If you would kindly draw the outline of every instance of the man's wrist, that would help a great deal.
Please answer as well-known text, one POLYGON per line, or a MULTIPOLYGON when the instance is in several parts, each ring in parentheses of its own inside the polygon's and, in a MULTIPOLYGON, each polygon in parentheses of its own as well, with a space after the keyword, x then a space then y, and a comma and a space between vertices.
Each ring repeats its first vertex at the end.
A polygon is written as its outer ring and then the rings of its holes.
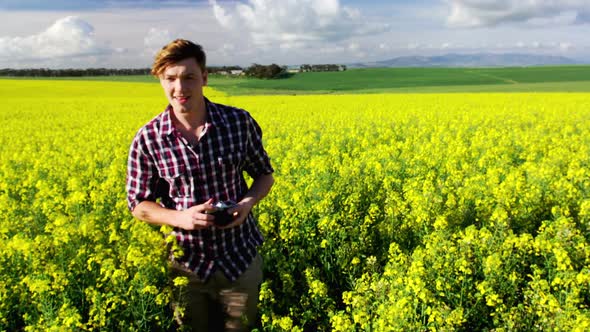
POLYGON ((246 205, 250 207, 250 209, 254 207, 256 205, 257 201, 255 198, 250 196, 251 197, 244 197, 240 202, 241 205, 246 205))

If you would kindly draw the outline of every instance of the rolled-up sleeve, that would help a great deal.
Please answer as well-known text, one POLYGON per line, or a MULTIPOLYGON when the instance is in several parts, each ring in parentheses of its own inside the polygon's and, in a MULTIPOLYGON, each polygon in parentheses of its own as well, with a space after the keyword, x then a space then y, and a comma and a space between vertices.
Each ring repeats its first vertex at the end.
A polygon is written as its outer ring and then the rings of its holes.
POLYGON ((130 149, 128 158, 126 184, 128 210, 133 211, 138 204, 145 200, 155 201, 155 193, 156 179, 154 175, 157 171, 154 163, 147 151, 146 139, 143 131, 139 131, 133 140, 130 149))
POLYGON ((256 121, 250 116, 248 116, 248 140, 246 162, 244 169, 252 178, 256 178, 262 175, 274 173, 274 170, 271 165, 269 157, 262 143, 262 130, 256 121))

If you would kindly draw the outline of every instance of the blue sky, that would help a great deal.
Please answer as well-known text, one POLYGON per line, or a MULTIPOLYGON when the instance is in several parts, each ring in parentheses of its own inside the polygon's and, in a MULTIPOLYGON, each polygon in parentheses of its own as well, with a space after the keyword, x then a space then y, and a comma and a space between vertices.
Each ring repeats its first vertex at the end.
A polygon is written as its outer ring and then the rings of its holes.
POLYGON ((382 60, 409 55, 438 55, 450 53, 522 53, 566 56, 575 59, 590 61, 590 0, 415 0, 368 1, 356 0, 138 0, 115 1, 85 0, 0 0, 0 68, 26 68, 149 67, 156 51, 170 40, 180 37, 190 39, 205 46, 209 65, 249 65, 253 63, 291 65, 306 63, 346 63, 382 60))

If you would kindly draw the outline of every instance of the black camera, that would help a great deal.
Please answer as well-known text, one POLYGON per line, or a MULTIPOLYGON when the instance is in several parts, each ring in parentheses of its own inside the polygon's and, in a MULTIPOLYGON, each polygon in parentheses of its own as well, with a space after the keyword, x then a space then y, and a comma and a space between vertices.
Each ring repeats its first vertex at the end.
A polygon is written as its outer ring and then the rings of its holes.
POLYGON ((215 217, 214 223, 218 226, 226 226, 234 220, 234 216, 227 211, 231 208, 237 205, 232 201, 219 201, 213 205, 215 209, 214 211, 210 211, 207 213, 214 215, 215 217))

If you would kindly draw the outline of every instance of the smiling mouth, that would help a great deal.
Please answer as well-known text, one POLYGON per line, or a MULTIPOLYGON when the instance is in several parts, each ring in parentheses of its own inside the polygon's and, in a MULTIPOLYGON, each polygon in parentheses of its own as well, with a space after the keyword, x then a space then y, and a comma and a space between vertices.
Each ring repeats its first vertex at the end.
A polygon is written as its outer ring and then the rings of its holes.
POLYGON ((179 102, 179 103, 183 104, 187 102, 190 97, 191 96, 177 96, 173 98, 179 102))

